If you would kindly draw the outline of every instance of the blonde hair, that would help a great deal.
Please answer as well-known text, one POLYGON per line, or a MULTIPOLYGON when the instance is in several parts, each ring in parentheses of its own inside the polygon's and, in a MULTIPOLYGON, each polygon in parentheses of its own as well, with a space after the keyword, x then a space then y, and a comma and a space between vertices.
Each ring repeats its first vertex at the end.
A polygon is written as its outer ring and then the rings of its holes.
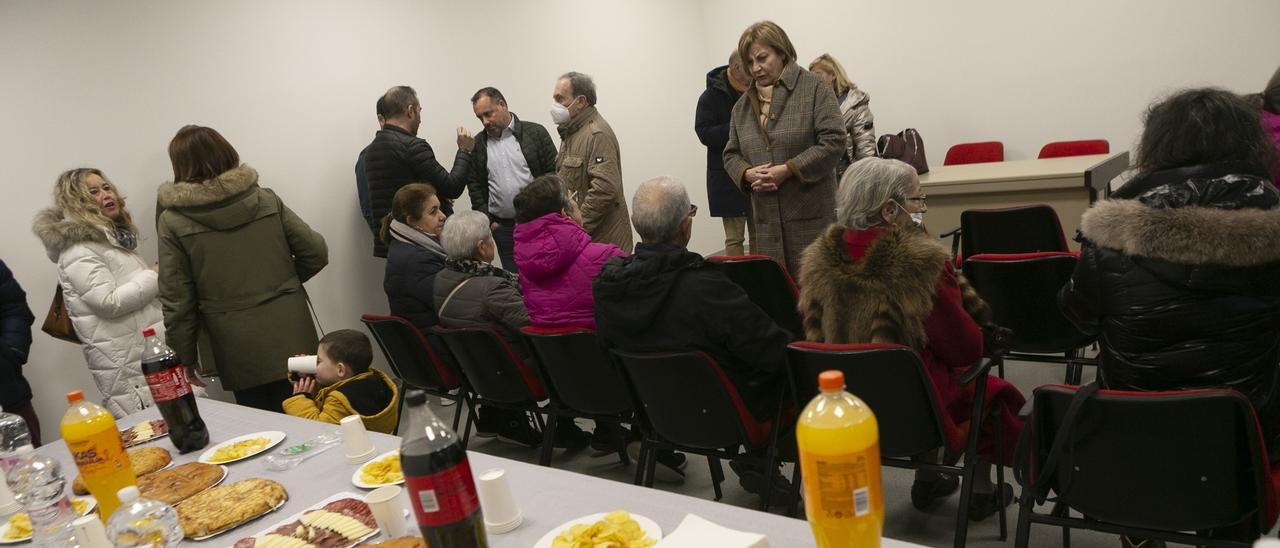
POLYGON ((841 64, 833 57, 827 53, 823 53, 809 64, 808 69, 812 72, 815 68, 819 68, 834 75, 834 79, 833 86, 835 95, 839 97, 852 88, 852 84, 841 64))
POLYGON ((751 62, 750 47, 756 44, 770 48, 781 54, 784 58, 783 66, 797 60, 795 49, 784 30, 774 22, 766 20, 751 24, 743 33, 740 38, 737 51, 744 65, 744 69, 749 69, 751 62))
POLYGON ((105 175, 102 171, 95 168, 76 168, 62 173, 55 184, 53 195, 54 205, 61 209, 66 217, 77 219, 113 232, 119 227, 124 228, 137 235, 138 231, 126 206, 126 200, 119 190, 105 175), (102 214, 100 207, 89 192, 86 180, 91 175, 97 175, 106 183, 111 185, 119 204, 120 215, 118 220, 113 220, 102 214))

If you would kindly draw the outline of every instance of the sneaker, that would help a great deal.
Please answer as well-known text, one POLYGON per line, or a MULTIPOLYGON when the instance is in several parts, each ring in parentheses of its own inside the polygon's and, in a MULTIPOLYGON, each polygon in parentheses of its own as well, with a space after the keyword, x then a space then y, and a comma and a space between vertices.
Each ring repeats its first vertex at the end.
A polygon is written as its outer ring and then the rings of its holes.
POLYGON ((976 522, 981 521, 1013 502, 1014 498, 1012 486, 1008 483, 1001 483, 994 493, 973 493, 968 511, 969 519, 976 522))
POLYGON ((587 447, 591 442, 593 436, 583 430, 571 419, 566 418, 561 420, 557 423, 556 430, 553 436, 553 445, 556 448, 575 449, 581 449, 587 447))
POLYGON ((525 447, 532 448, 540 445, 542 438, 541 434, 535 430, 526 421, 512 421, 496 433, 497 440, 525 447))
POLYGON ((916 509, 925 510, 936 503, 955 493, 960 483, 959 476, 943 474, 931 481, 923 481, 917 480, 912 484, 911 493, 911 502, 916 509))
POLYGON ((766 488, 771 489, 770 500, 777 502, 788 500, 793 494, 793 487, 790 481, 783 477, 776 467, 772 472, 772 478, 768 480, 759 466, 747 462, 730 460, 730 467, 738 477, 740 486, 749 493, 761 495, 766 488))
POLYGON ((596 452, 596 456, 606 455, 616 453, 631 436, 630 430, 620 425, 598 422, 591 437, 590 444, 591 449, 596 452))

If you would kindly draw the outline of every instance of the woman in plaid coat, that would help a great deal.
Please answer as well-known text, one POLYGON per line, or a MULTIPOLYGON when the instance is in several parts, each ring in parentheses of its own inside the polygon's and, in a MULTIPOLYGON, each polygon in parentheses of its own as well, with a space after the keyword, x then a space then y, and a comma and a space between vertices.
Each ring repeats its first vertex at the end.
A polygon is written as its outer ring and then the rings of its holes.
POLYGON ((751 194, 753 219, 757 230, 753 252, 776 258, 794 276, 798 273, 802 253, 835 219, 835 168, 844 150, 846 133, 833 90, 822 78, 798 66, 794 49, 785 32, 773 22, 763 21, 749 26, 740 39, 738 51, 755 81, 734 106, 728 144, 724 150, 725 170, 738 186, 751 194))

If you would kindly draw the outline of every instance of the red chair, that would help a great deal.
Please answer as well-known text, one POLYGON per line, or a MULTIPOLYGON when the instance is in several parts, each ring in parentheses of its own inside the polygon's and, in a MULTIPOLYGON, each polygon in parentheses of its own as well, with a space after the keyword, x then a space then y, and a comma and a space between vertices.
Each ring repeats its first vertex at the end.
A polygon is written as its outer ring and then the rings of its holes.
POLYGON ((954 145, 948 150, 944 159, 944 165, 955 165, 1004 161, 1004 152, 1003 143, 999 141, 988 141, 986 142, 965 143, 954 145))
POLYGON ((1050 158, 1104 154, 1109 153, 1109 141, 1102 139, 1086 140, 1051 142, 1043 146, 1037 157, 1041 159, 1050 158))
MULTIPOLYGON (((457 362, 473 393, 472 406, 488 406, 525 412, 531 414, 540 431, 546 429, 541 415, 545 412, 537 403, 547 398, 543 385, 535 373, 508 344, 506 340, 491 328, 485 327, 450 328, 436 325, 432 330, 443 342, 457 362)), ((463 433, 464 446, 476 417, 471 412, 467 418, 463 433)))
MULTIPOLYGON (((865 402, 875 415, 880 431, 879 445, 882 465, 899 468, 927 470, 962 476, 962 488, 956 517, 953 548, 963 548, 967 543, 968 516, 982 424, 986 416, 983 412, 988 372, 995 361, 983 359, 961 375, 959 382, 963 385, 973 384, 974 392, 972 413, 967 434, 955 425, 939 404, 931 379, 916 353, 908 347, 891 344, 837 344, 799 342, 789 345, 788 352, 798 399, 803 402, 818 394, 817 376, 824 370, 838 370, 845 374, 846 390, 865 402), (964 466, 924 463, 911 457, 944 447, 951 454, 964 453, 964 466)), ((997 453, 1003 453, 1001 420, 994 419, 997 453)), ((1006 537, 1006 510, 1003 506, 999 512, 1000 540, 1006 537)), ((1003 466, 997 466, 997 484, 1003 485, 1003 466)))
POLYGON ((1027 547, 1032 523, 1063 527, 1063 546, 1068 545, 1070 529, 1079 528, 1188 545, 1248 548, 1253 540, 1276 525, 1278 469, 1271 469, 1252 404, 1240 393, 1226 388, 1169 392, 1136 392, 1097 390, 1097 385, 1078 387, 1049 385, 1037 388, 1032 395, 1033 411, 1018 445, 1014 476, 1023 485, 1015 547, 1027 547), (1055 507, 1050 513, 1036 513, 1036 507, 1051 501, 1055 507), (1206 535, 1210 530, 1220 531, 1214 538, 1206 535), (1085 517, 1071 517, 1071 510, 1085 517))
MULTIPOLYGON (((453 429, 457 430, 463 406, 471 407, 469 392, 453 365, 438 353, 428 337, 423 335, 412 323, 400 317, 369 314, 363 314, 361 320, 367 326, 385 357, 392 372, 399 380, 399 390, 402 395, 406 387, 420 389, 432 395, 458 403, 453 420, 453 429)), ((402 410, 404 397, 400 397, 397 403, 397 418, 402 410)))
MULTIPOLYGON (((550 465, 553 435, 560 416, 572 420, 577 417, 618 424, 633 422, 633 405, 625 382, 617 368, 600 345, 593 330, 581 328, 542 328, 529 326, 520 329, 535 358, 534 363, 540 368, 550 402, 546 408, 548 419, 539 463, 545 466, 550 465)), ((618 452, 619 458, 625 466, 631 462, 623 446, 618 452)))
POLYGON ((803 338, 803 330, 798 310, 798 289, 792 277, 783 266, 771 257, 758 255, 746 256, 713 256, 708 260, 720 266, 722 272, 746 292, 750 300, 772 318, 776 324, 791 333, 794 341, 803 338))

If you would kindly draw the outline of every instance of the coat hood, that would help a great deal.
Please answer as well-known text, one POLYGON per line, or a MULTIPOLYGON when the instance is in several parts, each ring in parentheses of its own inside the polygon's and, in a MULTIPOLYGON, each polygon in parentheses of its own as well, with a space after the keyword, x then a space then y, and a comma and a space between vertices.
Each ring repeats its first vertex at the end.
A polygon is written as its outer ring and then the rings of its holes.
POLYGON ((847 92, 844 100, 840 106, 842 110, 850 109, 859 105, 859 104, 869 100, 869 95, 854 84, 851 84, 847 92))
POLYGON ((641 243, 636 246, 633 256, 607 262, 593 283, 598 324, 606 322, 623 330, 641 330, 651 326, 653 318, 657 317, 662 308, 668 306, 668 295, 672 290, 678 277, 685 271, 706 267, 710 264, 701 256, 686 249, 667 244, 649 244, 641 243), (623 298, 630 304, 625 309, 618 307, 600 307, 598 303, 610 301, 613 297, 623 298))
POLYGON ((1263 110, 1261 114, 1264 129, 1265 129, 1272 135, 1277 138, 1280 138, 1280 115, 1263 110))
POLYGON ((61 252, 75 245, 85 243, 98 243, 106 245, 113 244, 105 229, 83 220, 67 217, 62 209, 57 207, 50 207, 39 212, 33 222, 33 231, 43 244, 51 261, 57 262, 61 252))
POLYGON ((158 190, 158 204, 163 209, 175 209, 185 216, 199 223, 217 230, 224 230, 240 226, 258 218, 260 197, 259 192, 249 192, 258 188, 258 173, 246 164, 225 172, 215 178, 200 182, 165 182, 158 190))
POLYGON ((729 96, 738 95, 731 88, 727 81, 727 75, 728 65, 722 65, 709 71, 706 76, 706 89, 716 91, 729 96))
POLYGON ((520 275, 534 282, 541 282, 559 275, 569 268, 591 241, 590 237, 577 223, 557 213, 549 213, 529 222, 517 224, 514 234, 515 246, 515 258, 520 267, 520 275))

